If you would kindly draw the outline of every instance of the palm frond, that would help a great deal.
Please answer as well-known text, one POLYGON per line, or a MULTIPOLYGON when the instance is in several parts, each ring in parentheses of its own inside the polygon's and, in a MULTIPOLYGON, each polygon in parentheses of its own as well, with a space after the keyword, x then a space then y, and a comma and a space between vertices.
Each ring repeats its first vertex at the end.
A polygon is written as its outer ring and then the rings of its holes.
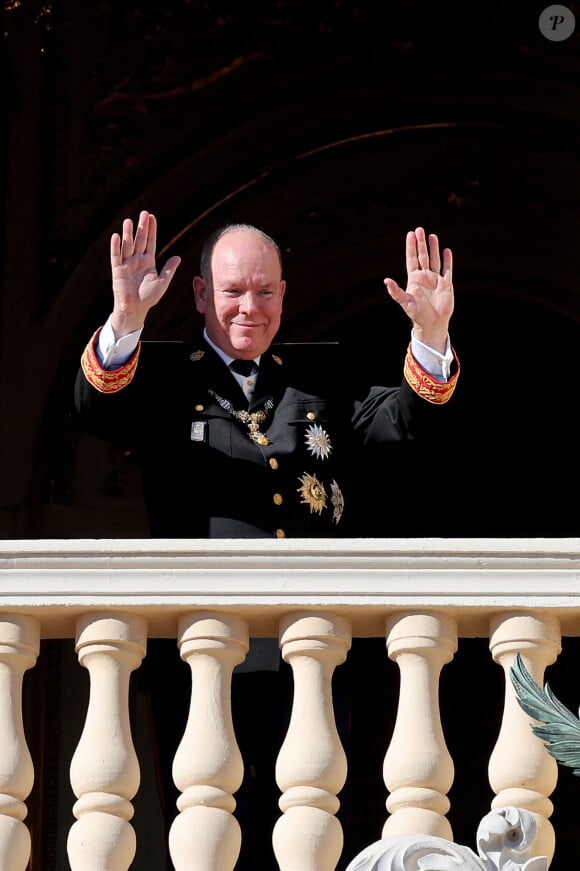
POLYGON ((530 716, 537 720, 540 724, 531 724, 532 732, 545 742, 548 752, 560 763, 574 769, 573 774, 580 776, 580 719, 558 700, 547 683, 543 691, 527 671, 518 652, 510 671, 510 676, 520 707, 530 716))

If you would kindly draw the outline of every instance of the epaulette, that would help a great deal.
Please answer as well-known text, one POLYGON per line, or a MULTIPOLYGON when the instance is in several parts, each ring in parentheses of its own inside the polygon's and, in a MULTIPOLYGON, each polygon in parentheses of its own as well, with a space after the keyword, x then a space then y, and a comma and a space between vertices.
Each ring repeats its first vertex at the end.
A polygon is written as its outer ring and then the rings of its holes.
POLYGON ((414 357, 409 346, 406 355, 404 365, 404 377, 415 393, 432 404, 444 404, 450 399, 455 389, 460 370, 459 361, 454 351, 454 363, 456 369, 447 382, 439 382, 426 372, 419 364, 414 357))
POLYGON ((88 343, 81 357, 81 367, 87 381, 98 391, 102 393, 114 393, 120 391, 132 381, 136 370, 141 346, 138 345, 130 359, 118 369, 112 370, 107 370, 102 367, 96 353, 95 346, 101 328, 99 328, 88 343))

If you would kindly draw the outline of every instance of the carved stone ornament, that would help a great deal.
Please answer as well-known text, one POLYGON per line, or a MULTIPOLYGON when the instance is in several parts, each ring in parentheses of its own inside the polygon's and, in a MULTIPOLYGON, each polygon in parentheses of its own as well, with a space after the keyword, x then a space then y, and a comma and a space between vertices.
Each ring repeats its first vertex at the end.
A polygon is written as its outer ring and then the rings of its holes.
POLYGON ((548 871, 547 857, 532 857, 532 850, 536 834, 536 824, 532 814, 525 810, 510 806, 490 812, 481 820, 477 833, 478 856, 469 848, 435 836, 410 834, 389 836, 372 844, 359 853, 348 866, 346 871, 459 871, 548 871))

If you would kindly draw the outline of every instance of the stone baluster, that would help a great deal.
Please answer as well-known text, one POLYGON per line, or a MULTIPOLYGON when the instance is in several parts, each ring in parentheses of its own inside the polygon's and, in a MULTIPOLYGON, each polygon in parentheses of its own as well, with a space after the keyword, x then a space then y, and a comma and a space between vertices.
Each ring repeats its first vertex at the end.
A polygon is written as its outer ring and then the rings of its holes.
POLYGON ((240 787, 243 777, 243 763, 233 729, 230 698, 233 667, 244 660, 248 647, 248 629, 245 622, 231 615, 198 612, 181 617, 178 634, 181 657, 190 665, 192 681, 191 703, 187 724, 173 763, 173 778, 181 794, 177 802, 180 813, 172 824, 169 840, 170 852, 176 871, 231 871, 236 863, 241 845, 240 825, 232 815, 236 805, 233 795, 240 787))
POLYGON ((395 727, 384 761, 384 781, 390 793, 387 799, 387 809, 390 813, 383 828, 383 837, 409 833, 424 833, 452 840, 451 826, 445 815, 451 806, 447 794, 453 782, 454 766, 446 745, 441 724, 439 701, 439 680, 442 666, 451 660, 457 648, 457 628, 454 620, 442 614, 424 612, 394 614, 387 621, 387 646, 389 657, 398 663, 400 674, 400 693, 395 727))
POLYGON ((132 740, 129 716, 129 686, 131 672, 139 666, 146 650, 146 622, 141 617, 118 613, 92 613, 79 618, 76 629, 76 650, 81 664, 88 669, 90 677, 90 695, 84 728, 70 766, 70 781, 77 800, 72 811, 77 819, 69 833, 67 849, 72 871, 126 871, 133 860, 136 848, 135 833, 130 823, 134 810, 131 801, 139 786, 140 778, 139 766, 132 740))
POLYGON ((345 660, 351 641, 350 624, 344 619, 333 615, 313 613, 287 615, 281 622, 281 644, 283 658, 292 666, 294 679, 294 696, 289 728, 277 759, 276 776, 278 785, 283 792, 279 802, 283 814, 274 826, 273 841, 274 851, 281 871, 333 871, 341 855, 343 844, 342 828, 335 816, 340 804, 337 795, 345 783, 347 770, 346 757, 337 732, 333 709, 331 686, 334 668, 345 660))
POLYGON ((24 672, 35 664, 39 652, 40 624, 34 618, 3 613, 0 617, 0 871, 24 871, 28 866, 31 849, 30 832, 23 822, 28 812, 24 802, 32 788, 34 777, 33 763, 25 739, 22 714, 22 688, 24 672))
POLYGON ((555 847, 554 831, 549 819, 554 806, 548 797, 555 788, 557 780, 557 762, 548 753, 542 741, 533 734, 530 725, 531 719, 520 707, 508 672, 518 651, 526 668, 538 685, 542 687, 545 667, 555 661, 561 649, 559 624, 556 617, 520 612, 498 614, 490 622, 490 648, 494 660, 503 668, 505 676, 505 696, 503 717, 497 741, 489 761, 489 781, 496 796, 491 803, 494 809, 511 805, 529 810, 536 819, 537 833, 534 849, 535 855, 546 855, 551 860, 555 847))

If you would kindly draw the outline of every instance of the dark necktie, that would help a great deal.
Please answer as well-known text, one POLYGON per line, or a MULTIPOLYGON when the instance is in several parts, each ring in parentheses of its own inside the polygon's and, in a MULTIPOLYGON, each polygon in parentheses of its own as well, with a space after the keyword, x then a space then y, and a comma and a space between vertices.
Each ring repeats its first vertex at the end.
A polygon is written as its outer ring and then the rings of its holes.
POLYGON ((247 378, 255 371, 258 371, 254 360, 248 360, 234 359, 229 365, 230 369, 239 374, 247 378))

